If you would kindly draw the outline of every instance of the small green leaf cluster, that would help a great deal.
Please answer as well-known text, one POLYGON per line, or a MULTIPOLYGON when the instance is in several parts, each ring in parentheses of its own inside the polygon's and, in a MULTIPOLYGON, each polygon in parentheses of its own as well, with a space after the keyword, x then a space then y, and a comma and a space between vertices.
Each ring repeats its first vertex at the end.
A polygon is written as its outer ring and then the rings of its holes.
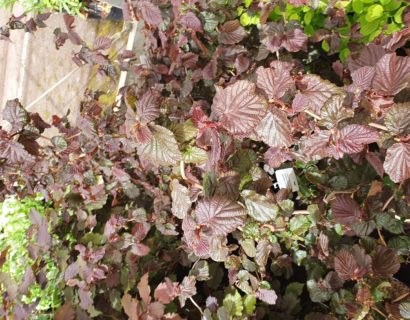
POLYGON ((51 10, 55 12, 64 12, 73 15, 81 15, 81 11, 85 9, 83 1, 77 0, 18 0, 0 0, 0 8, 11 9, 13 5, 18 4, 22 6, 26 12, 40 13, 51 10))
MULTIPOLYGON (((44 216, 46 211, 46 205, 42 196, 38 195, 33 198, 27 197, 23 199, 19 199, 13 196, 6 198, 4 202, 0 203, 0 252, 8 252, 4 264, 0 266, 0 277, 7 277, 10 283, 22 283, 26 270, 33 267, 34 262, 30 257, 28 252, 29 238, 29 229, 32 224, 29 217, 30 211, 34 209, 44 216)), ((58 308, 61 303, 61 293, 56 285, 60 276, 58 266, 52 259, 50 255, 44 258, 45 264, 45 274, 48 282, 45 288, 41 288, 38 282, 30 286, 28 294, 23 297, 24 303, 32 303, 38 299, 40 299, 36 309, 43 315, 41 319, 45 319, 45 315, 44 311, 58 308)))
MULTIPOLYGON (((321 48, 330 54, 339 53, 339 57, 344 61, 349 56, 350 52, 349 45, 356 43, 368 43, 372 41, 380 35, 389 35, 403 28, 403 22, 402 18, 404 10, 409 6, 409 3, 403 0, 340 0, 333 4, 327 0, 318 1, 316 6, 310 5, 305 5, 295 6, 287 2, 284 6, 277 5, 269 12, 268 21, 277 21, 292 22, 302 25, 305 35, 312 37, 316 35, 321 43, 321 48), (358 25, 357 32, 353 32, 358 25), (325 37, 324 32, 329 32, 325 37)), ((257 1, 245 0, 242 6, 238 7, 237 13, 243 26, 248 26, 260 24, 261 13, 259 7, 253 5, 257 1)))

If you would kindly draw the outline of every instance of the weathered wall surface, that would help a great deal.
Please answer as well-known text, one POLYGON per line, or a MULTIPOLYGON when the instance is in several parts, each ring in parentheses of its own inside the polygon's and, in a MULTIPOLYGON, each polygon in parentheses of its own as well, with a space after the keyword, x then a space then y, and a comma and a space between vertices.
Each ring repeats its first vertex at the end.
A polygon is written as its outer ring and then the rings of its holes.
MULTIPOLYGON (((74 119, 79 110, 79 105, 84 91, 90 82, 98 82, 98 77, 89 65, 78 69, 71 59, 72 51, 78 51, 79 47, 74 45, 67 41, 65 45, 58 50, 54 47, 53 38, 53 30, 58 27, 65 31, 64 23, 61 15, 55 14, 45 22, 49 27, 36 31, 33 35, 20 30, 13 31, 11 35, 12 44, 6 41, 0 41, 0 110, 4 107, 6 101, 10 99, 19 98, 25 106, 29 104, 60 80, 75 69, 71 76, 48 95, 30 108, 30 111, 39 112, 47 121, 53 114, 64 115, 69 108, 71 112, 70 118, 74 119)), ((86 20, 77 17, 75 21, 76 30, 87 43, 92 44, 97 35, 112 35, 122 29, 122 23, 106 21, 86 20)), ((7 21, 10 13, 0 8, 0 25, 4 25, 7 21)), ((119 49, 124 46, 128 36, 125 32, 115 46, 119 49)))

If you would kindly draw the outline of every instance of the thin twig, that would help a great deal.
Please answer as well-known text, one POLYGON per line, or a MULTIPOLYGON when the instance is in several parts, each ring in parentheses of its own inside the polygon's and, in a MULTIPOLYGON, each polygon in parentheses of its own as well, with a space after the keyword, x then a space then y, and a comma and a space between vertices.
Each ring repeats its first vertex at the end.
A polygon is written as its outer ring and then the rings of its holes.
POLYGON ((297 210, 293 212, 293 215, 308 215, 310 214, 308 210, 297 210))
POLYGON ((369 126, 380 129, 384 131, 389 131, 387 127, 376 123, 369 123, 369 126))
POLYGON ((320 121, 322 120, 322 118, 314 113, 308 110, 304 110, 305 113, 311 116, 317 120, 320 121))
POLYGON ((386 319, 387 319, 387 315, 386 315, 375 306, 373 306, 372 309, 377 312, 386 319))
POLYGON ((379 237, 380 240, 383 245, 383 246, 387 247, 387 245, 382 234, 381 233, 380 228, 377 228, 377 230, 379 237))
POLYGON ((410 291, 408 292, 407 292, 401 295, 392 301, 392 303, 396 303, 402 300, 408 296, 409 294, 410 296, 410 291))
POLYGON ((202 315, 204 314, 201 308, 200 307, 195 301, 192 297, 189 297, 190 300, 199 311, 200 311, 201 315, 202 315))
POLYGON ((394 198, 394 193, 386 202, 383 207, 381 211, 382 211, 382 212, 386 210, 386 209, 390 203, 394 198))
POLYGON ((188 179, 185 174, 185 166, 184 161, 180 161, 180 169, 181 175, 184 180, 188 180, 188 179))

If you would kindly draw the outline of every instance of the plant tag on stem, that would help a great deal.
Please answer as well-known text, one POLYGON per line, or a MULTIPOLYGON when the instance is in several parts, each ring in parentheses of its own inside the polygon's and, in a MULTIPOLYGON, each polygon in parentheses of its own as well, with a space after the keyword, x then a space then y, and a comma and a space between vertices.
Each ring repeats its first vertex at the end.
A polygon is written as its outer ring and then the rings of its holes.
POLYGON ((295 172, 294 172, 293 168, 288 168, 284 169, 276 170, 276 177, 279 188, 290 189, 293 191, 291 192, 296 192, 300 189, 299 188, 295 172))

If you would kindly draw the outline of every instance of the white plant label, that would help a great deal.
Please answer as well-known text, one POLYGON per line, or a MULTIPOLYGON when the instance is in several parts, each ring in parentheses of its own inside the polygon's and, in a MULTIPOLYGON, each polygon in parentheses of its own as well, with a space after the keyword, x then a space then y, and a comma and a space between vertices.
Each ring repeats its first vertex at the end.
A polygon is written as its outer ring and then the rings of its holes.
POLYGON ((288 168, 284 169, 276 170, 276 177, 279 188, 290 189, 294 192, 298 191, 300 189, 299 188, 295 172, 294 172, 293 168, 288 168))

